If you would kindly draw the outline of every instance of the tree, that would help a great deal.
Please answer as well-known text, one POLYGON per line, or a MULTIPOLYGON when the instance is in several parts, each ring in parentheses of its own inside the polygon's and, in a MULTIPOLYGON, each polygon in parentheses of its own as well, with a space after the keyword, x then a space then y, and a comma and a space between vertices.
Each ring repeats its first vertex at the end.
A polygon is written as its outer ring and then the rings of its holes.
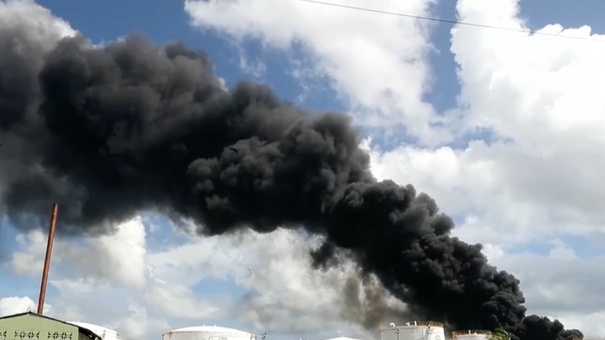
POLYGON ((510 340, 511 338, 507 331, 502 328, 498 328, 493 331, 492 332, 489 338, 491 340, 510 340))

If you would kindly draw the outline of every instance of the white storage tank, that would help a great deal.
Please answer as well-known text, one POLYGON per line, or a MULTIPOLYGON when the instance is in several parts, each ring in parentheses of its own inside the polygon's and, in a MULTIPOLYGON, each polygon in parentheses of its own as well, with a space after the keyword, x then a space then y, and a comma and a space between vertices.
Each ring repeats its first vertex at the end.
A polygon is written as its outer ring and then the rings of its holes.
POLYGON ((486 330, 465 330, 461 331, 453 331, 452 336, 453 340, 489 340, 491 336, 491 332, 486 330))
POLYGON ((326 340, 361 340, 359 339, 354 338, 340 336, 340 337, 331 338, 327 339, 323 339, 326 340))
POLYGON ((256 336, 252 333, 235 329, 217 326, 197 326, 195 327, 189 327, 171 330, 166 332, 162 335, 162 340, 256 340, 256 336))
POLYGON ((75 325, 79 327, 87 329, 91 331, 99 336, 104 340, 119 340, 117 331, 112 329, 97 325, 83 322, 75 321, 68 321, 68 323, 75 325))
POLYGON ((392 323, 387 327, 382 327, 380 330, 381 340, 445 340, 445 334, 443 324, 439 322, 427 321, 415 321, 411 322, 408 322, 404 325, 398 326, 392 323))

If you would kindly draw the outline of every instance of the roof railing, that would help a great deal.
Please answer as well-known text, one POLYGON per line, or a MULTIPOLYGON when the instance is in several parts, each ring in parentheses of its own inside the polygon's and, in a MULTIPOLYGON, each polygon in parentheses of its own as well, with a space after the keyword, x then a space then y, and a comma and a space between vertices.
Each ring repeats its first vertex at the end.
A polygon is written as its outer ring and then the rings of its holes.
POLYGON ((492 334, 492 332, 488 330, 458 330, 452 332, 452 336, 454 339, 458 336, 467 335, 488 335, 488 336, 492 334))
POLYGON ((380 330, 384 330, 393 329, 404 327, 425 326, 439 327, 443 327, 443 323, 434 321, 412 321, 410 322, 406 322, 405 324, 401 325, 396 325, 393 323, 387 326, 382 326, 381 325, 380 330))

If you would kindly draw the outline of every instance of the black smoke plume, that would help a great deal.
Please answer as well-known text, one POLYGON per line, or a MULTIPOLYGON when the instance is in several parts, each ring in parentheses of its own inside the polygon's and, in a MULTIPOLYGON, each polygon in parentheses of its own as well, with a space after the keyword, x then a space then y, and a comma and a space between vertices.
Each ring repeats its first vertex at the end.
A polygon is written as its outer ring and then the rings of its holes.
POLYGON ((246 228, 269 233, 277 228, 305 226, 311 232, 327 236, 326 244, 314 255, 318 264, 328 265, 338 248, 348 250, 366 274, 376 274, 384 286, 405 303, 414 315, 443 322, 455 329, 494 328, 501 325, 522 340, 556 340, 582 335, 578 330, 565 331, 559 322, 525 314, 524 300, 517 278, 488 264, 480 245, 470 245, 450 235, 452 219, 440 213, 434 200, 425 194, 418 194, 411 185, 401 186, 391 181, 376 181, 369 171, 369 156, 359 147, 360 137, 344 113, 314 114, 278 99, 268 87, 243 81, 230 90, 223 89, 204 53, 188 49, 182 43, 159 48, 137 35, 101 48, 92 48, 80 37, 63 39, 53 50, 39 55, 35 46, 27 48, 17 32, 0 32, 0 158, 2 210, 15 225, 24 228, 35 224, 36 218, 46 219, 51 201, 60 203, 62 233, 103 232, 109 223, 123 220, 144 209, 155 209, 173 217, 193 218, 200 224, 200 235, 224 234, 246 228))

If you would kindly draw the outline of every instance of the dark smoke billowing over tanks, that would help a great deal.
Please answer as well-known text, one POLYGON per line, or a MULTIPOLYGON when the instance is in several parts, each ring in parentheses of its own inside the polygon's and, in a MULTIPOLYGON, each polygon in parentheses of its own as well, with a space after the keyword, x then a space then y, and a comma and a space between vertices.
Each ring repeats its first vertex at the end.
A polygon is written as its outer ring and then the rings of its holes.
POLYGON ((566 339, 582 334, 576 330, 565 330, 560 322, 527 315, 517 278, 488 264, 480 245, 470 245, 450 235, 453 224, 451 218, 440 213, 434 200, 411 187, 374 179, 369 170, 369 156, 359 147, 360 137, 345 114, 336 113, 313 114, 282 101, 266 86, 244 82, 225 92, 205 55, 177 43, 160 49, 138 35, 102 48, 92 48, 81 38, 68 38, 45 54, 24 37, 24 31, 0 32, 0 144, 0 181, 2 210, 17 227, 28 228, 38 218, 46 218, 51 201, 62 205, 61 233, 105 233, 108 224, 129 218, 142 209, 155 209, 176 219, 183 217, 196 219, 202 235, 224 234, 246 228, 268 233, 279 227, 305 227, 308 231, 326 236, 326 244, 312 256, 318 265, 333 265, 331 260, 340 249, 347 249, 366 274, 375 274, 389 291, 406 303, 411 313, 419 318, 439 320, 456 329, 491 329, 501 325, 520 339, 543 340, 566 339))

